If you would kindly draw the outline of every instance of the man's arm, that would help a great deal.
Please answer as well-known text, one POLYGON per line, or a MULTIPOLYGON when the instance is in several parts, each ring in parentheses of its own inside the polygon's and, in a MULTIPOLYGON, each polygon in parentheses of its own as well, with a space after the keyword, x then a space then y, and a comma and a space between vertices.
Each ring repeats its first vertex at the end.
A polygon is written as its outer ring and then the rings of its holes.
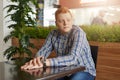
POLYGON ((36 57, 40 56, 44 56, 46 58, 49 56, 53 49, 52 42, 53 31, 52 33, 51 31, 46 39, 44 44, 38 52, 37 51, 36 57))

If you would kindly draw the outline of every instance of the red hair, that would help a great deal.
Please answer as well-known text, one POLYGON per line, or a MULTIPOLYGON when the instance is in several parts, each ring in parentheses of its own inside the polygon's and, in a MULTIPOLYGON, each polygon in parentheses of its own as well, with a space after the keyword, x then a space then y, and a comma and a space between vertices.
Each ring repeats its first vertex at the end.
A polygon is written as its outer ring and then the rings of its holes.
POLYGON ((72 13, 70 11, 67 7, 62 7, 58 8, 58 9, 55 13, 55 19, 57 19, 57 16, 62 13, 69 13, 71 16, 72 18, 72 13))

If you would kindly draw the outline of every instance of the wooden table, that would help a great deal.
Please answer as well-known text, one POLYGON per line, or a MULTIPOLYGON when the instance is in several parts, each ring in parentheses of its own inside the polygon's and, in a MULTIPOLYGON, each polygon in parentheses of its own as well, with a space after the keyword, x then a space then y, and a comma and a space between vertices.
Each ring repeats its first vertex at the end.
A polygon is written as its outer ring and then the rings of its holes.
POLYGON ((10 62, 0 62, 0 80, 52 80, 62 77, 75 73, 79 71, 81 71, 85 70, 85 67, 81 66, 73 65, 75 66, 61 67, 48 67, 43 69, 43 68, 31 70, 22 70, 14 65, 9 63, 10 62))

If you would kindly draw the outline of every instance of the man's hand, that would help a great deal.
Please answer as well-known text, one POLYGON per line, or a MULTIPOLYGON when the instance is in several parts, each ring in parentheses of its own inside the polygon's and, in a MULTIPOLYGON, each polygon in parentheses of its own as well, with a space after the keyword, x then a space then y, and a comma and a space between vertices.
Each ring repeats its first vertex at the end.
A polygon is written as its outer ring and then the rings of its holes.
POLYGON ((24 64, 26 65, 21 66, 21 69, 28 69, 41 68, 43 67, 43 61, 44 57, 40 57, 42 56, 35 58, 26 63, 24 64))

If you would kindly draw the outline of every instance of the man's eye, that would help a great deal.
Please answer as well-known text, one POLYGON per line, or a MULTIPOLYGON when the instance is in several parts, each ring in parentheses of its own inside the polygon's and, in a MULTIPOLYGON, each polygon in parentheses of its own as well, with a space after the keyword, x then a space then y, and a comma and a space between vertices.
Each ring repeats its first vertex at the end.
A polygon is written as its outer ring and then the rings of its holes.
POLYGON ((62 20, 57 21, 60 23, 62 23, 62 20))
POLYGON ((66 20, 69 22, 70 22, 70 19, 66 20))

